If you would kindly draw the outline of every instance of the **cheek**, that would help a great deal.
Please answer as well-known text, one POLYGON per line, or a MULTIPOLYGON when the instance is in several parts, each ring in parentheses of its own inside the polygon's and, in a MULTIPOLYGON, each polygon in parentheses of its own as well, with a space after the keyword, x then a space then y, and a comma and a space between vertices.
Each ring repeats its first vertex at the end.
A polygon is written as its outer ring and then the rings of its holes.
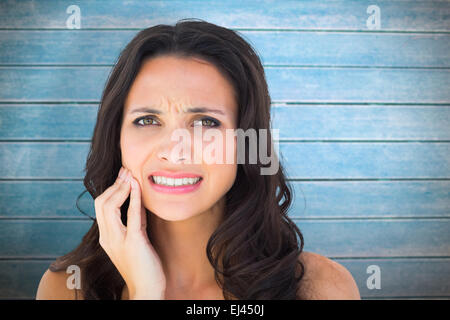
POLYGON ((145 157, 147 153, 143 151, 143 146, 145 145, 141 138, 128 132, 123 132, 121 136, 120 144, 122 161, 123 166, 131 170, 135 176, 139 169, 139 165, 143 162, 145 157))
POLYGON ((213 133, 210 132, 211 139, 203 137, 208 141, 203 141, 203 162, 202 164, 204 172, 207 172, 208 182, 208 191, 214 199, 222 197, 233 185, 237 174, 237 137, 233 136, 234 131, 230 128, 229 131, 225 130, 213 133))
POLYGON ((236 177, 237 169, 237 164, 215 164, 213 165, 208 165, 207 171, 208 173, 208 190, 213 193, 220 197, 224 195, 233 185, 235 181, 236 177))
MULTIPOLYGON (((231 134, 232 130, 230 128, 230 133, 225 133, 226 130, 222 131, 217 131, 211 135, 211 133, 207 134, 202 138, 205 139, 201 142, 203 147, 201 151, 202 153, 203 163, 206 163, 207 165, 216 164, 237 164, 237 137, 231 134)), ((197 152, 198 157, 200 149, 196 148, 192 148, 192 152, 197 152)), ((193 141, 192 146, 197 142, 193 141)))

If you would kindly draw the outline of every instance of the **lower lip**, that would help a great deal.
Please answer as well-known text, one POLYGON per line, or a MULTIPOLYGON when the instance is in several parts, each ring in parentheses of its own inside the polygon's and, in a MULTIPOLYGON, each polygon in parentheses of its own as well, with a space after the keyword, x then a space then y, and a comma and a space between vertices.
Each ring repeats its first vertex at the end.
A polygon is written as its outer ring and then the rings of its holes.
POLYGON ((200 179, 197 183, 193 185, 175 186, 167 186, 161 185, 154 183, 152 177, 148 177, 151 185, 154 190, 159 192, 173 194, 182 194, 192 192, 198 189, 202 183, 203 179, 200 179))

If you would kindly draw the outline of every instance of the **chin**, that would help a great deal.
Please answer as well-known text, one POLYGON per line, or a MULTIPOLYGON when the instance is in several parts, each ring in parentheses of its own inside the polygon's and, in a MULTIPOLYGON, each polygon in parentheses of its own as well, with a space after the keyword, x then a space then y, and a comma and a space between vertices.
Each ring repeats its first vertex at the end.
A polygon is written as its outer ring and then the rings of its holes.
POLYGON ((160 218, 160 219, 168 221, 181 221, 186 220, 195 215, 191 215, 182 213, 181 214, 179 213, 167 212, 163 212, 161 213, 156 213, 154 214, 160 218))
POLYGON ((159 218, 163 220, 170 221, 181 221, 186 220, 196 215, 196 213, 189 210, 186 210, 186 206, 180 207, 182 208, 170 207, 165 206, 163 207, 152 206, 152 209, 150 210, 149 211, 159 218))

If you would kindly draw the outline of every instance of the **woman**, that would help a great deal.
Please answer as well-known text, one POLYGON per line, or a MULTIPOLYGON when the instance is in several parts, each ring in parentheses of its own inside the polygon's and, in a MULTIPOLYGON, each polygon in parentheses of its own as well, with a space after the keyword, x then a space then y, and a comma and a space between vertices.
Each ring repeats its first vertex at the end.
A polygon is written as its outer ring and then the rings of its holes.
MULTIPOLYGON (((303 251, 303 235, 287 215, 292 193, 280 164, 275 174, 260 174, 268 164, 236 161, 239 147, 236 137, 226 140, 219 138, 231 130, 266 129, 266 143, 272 143, 270 132, 270 98, 262 64, 252 47, 234 31, 199 20, 181 20, 175 26, 159 25, 140 31, 123 51, 110 75, 102 97, 85 171, 84 185, 95 200, 96 220, 77 248, 54 262, 41 279, 36 299, 359 299, 358 289, 350 273, 341 265, 320 255, 303 251), (66 269, 73 264, 81 269, 81 289, 68 289, 66 269), (204 161, 212 145, 215 157, 223 151, 231 156, 232 162, 204 161), (173 135, 177 129, 188 136, 183 143, 176 144, 173 135), (212 132, 219 133, 212 142, 202 136, 212 132), (175 151, 181 146, 182 153, 175 151)), ((249 157, 249 148, 244 138, 245 155, 249 157)))

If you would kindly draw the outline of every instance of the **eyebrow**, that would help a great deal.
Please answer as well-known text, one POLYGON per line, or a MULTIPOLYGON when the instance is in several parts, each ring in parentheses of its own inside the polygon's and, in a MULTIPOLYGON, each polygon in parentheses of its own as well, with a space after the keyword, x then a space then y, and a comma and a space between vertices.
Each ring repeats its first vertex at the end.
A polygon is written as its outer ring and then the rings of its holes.
MULTIPOLYGON (((217 109, 213 109, 202 107, 199 107, 195 108, 189 108, 186 113, 214 113, 218 114, 225 115, 223 111, 217 109)), ((130 114, 137 113, 148 113, 161 114, 163 113, 159 110, 146 107, 142 107, 144 108, 136 108, 129 112, 130 114)))

